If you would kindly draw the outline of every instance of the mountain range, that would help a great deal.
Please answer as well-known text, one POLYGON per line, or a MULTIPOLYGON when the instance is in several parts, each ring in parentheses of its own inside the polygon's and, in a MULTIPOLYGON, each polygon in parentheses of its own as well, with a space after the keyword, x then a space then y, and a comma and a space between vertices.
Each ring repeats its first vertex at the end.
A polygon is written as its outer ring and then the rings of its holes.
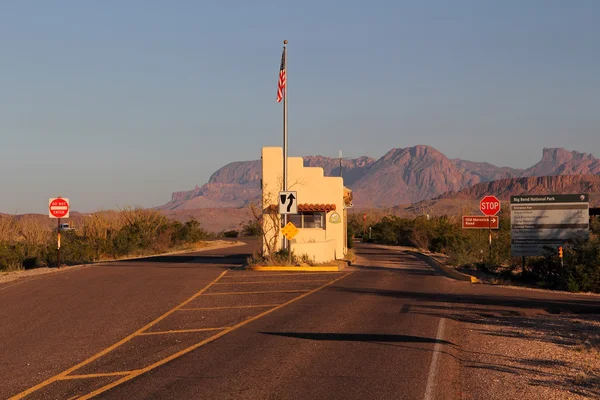
MULTIPOLYGON (((541 160, 527 169, 501 167, 488 163, 449 158, 431 146, 419 145, 411 147, 393 149, 377 160, 366 156, 342 160, 341 172, 345 185, 353 190, 355 207, 390 207, 402 204, 410 204, 446 196, 479 196, 479 191, 504 195, 520 190, 524 193, 534 187, 539 191, 576 190, 581 191, 587 188, 595 190, 600 181, 600 160, 590 154, 567 150, 563 148, 543 148, 541 160), (553 176, 570 176, 566 178, 527 179, 533 177, 549 177, 553 176), (485 185, 493 181, 495 186, 485 185)), ((166 211, 185 210, 203 208, 240 208, 260 198, 261 161, 256 160, 232 162, 221 168, 210 176, 209 182, 192 190, 173 193, 171 202, 157 208, 166 211)), ((326 176, 340 176, 340 159, 321 156, 304 156, 304 165, 322 167, 326 176)))

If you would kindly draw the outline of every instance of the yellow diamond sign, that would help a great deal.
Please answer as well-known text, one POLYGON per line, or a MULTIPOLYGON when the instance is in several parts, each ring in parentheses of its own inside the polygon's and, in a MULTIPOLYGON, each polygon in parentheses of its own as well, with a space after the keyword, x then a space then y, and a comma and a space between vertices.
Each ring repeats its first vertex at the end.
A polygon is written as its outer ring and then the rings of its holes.
POLYGON ((288 222, 285 227, 281 229, 282 234, 289 240, 291 240, 296 236, 299 231, 297 227, 291 222, 288 222))

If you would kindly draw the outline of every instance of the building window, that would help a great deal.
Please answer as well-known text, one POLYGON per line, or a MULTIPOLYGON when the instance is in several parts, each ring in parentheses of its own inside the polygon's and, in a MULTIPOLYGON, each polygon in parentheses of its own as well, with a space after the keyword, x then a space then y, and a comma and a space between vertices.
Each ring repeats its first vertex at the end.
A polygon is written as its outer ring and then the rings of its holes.
MULTIPOLYGON (((325 229, 326 227, 325 221, 326 221, 326 212, 299 212, 298 214, 294 214, 288 215, 288 222, 292 222, 297 228, 316 228, 325 229)), ((283 225, 283 218, 282 220, 282 227, 283 225)))

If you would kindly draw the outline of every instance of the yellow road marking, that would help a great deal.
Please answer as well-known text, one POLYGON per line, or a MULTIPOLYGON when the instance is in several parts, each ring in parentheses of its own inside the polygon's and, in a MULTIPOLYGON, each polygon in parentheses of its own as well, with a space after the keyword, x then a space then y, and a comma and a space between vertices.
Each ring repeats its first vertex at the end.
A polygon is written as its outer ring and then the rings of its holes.
POLYGON ((30 394, 58 380, 72 372, 92 362, 129 341, 133 338, 156 324, 201 295, 215 283, 224 275, 228 272, 227 270, 222 273, 214 280, 198 292, 180 304, 123 339, 91 357, 60 373, 10 398, 9 400, 14 400, 21 399, 30 394))
POLYGON ((239 292, 220 292, 204 293, 205 296, 209 296, 209 295, 213 296, 222 295, 242 295, 257 294, 278 293, 298 293, 307 292, 307 290, 281 290, 277 291, 261 291, 239 292))
POLYGON ((205 311, 216 310, 235 309, 254 308, 258 308, 271 307, 276 306, 281 304, 282 303, 279 303, 275 304, 252 305, 221 306, 219 307, 211 307, 189 308, 182 308, 177 311, 202 311, 207 310, 205 311))
POLYGON ((76 395, 72 397, 66 400, 74 400, 79 398, 80 396, 81 395, 76 395))
POLYGON ((210 331, 221 330, 229 328, 230 327, 217 327, 213 328, 209 328, 187 329, 178 330, 158 331, 154 331, 144 332, 139 334, 140 336, 147 335, 156 335, 167 334, 182 333, 203 332, 210 331))
POLYGON ((116 371, 118 372, 100 373, 95 374, 73 375, 68 375, 61 378, 58 380, 69 380, 84 379, 88 379, 102 377, 120 376, 129 375, 136 371, 116 371))
POLYGON ((97 389, 90 393, 81 397, 80 400, 86 400, 91 398, 121 384, 165 364, 190 352, 215 340, 249 323, 265 316, 294 302, 312 294, 344 278, 353 272, 349 272, 342 276, 319 287, 281 304, 280 305, 241 322, 202 341, 146 367, 136 371, 103 387, 97 389))
POLYGON ((342 272, 328 272, 296 273, 292 273, 272 274, 266 273, 261 273, 239 275, 236 275, 224 277, 224 279, 233 279, 251 277, 260 277, 285 276, 296 276, 300 275, 304 276, 319 275, 335 275, 344 273, 342 272))
POLYGON ((290 266, 286 266, 282 265, 280 266, 249 266, 245 268, 248 270, 260 271, 263 272, 280 271, 297 272, 295 271, 310 272, 339 272, 340 267, 336 265, 306 266, 308 267, 290 266))
POLYGON ((316 280, 291 280, 285 281, 287 280, 271 281, 256 281, 234 282, 219 282, 214 284, 217 285, 229 285, 250 284, 254 284, 275 283, 291 283, 312 282, 317 282, 317 283, 330 281, 328 280, 330 279, 322 280, 318 280, 314 279, 316 280))

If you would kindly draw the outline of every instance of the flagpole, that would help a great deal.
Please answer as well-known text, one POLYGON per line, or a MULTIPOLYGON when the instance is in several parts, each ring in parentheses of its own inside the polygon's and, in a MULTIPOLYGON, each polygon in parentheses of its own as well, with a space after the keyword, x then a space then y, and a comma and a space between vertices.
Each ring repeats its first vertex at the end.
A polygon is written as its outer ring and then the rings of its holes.
MULTIPOLYGON (((286 81, 285 86, 283 92, 283 191, 288 191, 288 137, 287 114, 287 100, 288 86, 287 81, 288 77, 287 68, 287 45, 288 41, 284 40, 283 54, 284 60, 285 77, 286 81)), ((284 248, 289 252, 291 258, 290 244, 286 237, 284 239, 284 248)), ((288 218, 287 214, 284 214, 284 227, 288 222, 288 218)))

